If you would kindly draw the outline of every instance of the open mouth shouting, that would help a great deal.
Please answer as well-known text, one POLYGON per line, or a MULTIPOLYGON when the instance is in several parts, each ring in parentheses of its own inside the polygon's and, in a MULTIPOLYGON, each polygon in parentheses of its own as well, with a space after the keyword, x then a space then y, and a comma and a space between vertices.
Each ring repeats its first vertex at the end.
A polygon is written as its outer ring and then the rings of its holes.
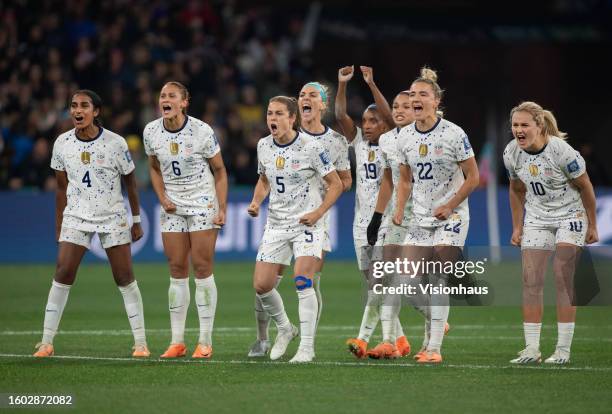
POLYGON ((302 107, 302 114, 306 115, 310 115, 312 112, 312 107, 308 104, 304 104, 302 107))
POLYGON ((166 116, 170 114, 172 110, 172 109, 171 105, 167 104, 162 104, 162 114, 166 116))
POLYGON ((278 131, 278 125, 275 123, 270 123, 269 127, 272 134, 275 136, 278 131))
POLYGON ((422 104, 418 103, 413 103, 412 108, 415 114, 415 116, 418 116, 422 114, 423 112, 423 108, 422 104))

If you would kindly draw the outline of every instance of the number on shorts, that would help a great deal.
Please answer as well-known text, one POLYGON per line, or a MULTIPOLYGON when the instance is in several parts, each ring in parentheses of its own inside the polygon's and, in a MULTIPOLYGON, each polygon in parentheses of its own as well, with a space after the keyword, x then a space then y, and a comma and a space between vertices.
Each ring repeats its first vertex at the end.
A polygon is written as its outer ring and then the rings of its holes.
POLYGON ((419 168, 418 175, 419 179, 424 180, 429 180, 434 178, 432 174, 431 175, 432 168, 432 164, 429 162, 425 163, 417 163, 417 167, 419 168))
POLYGON ((276 183, 278 187, 277 190, 278 193, 284 193, 285 191, 285 186, 283 182, 284 177, 280 176, 277 176, 276 179, 276 183))
POLYGON ((377 172, 376 165, 373 163, 365 163, 363 164, 365 171, 367 180, 368 179, 376 179, 377 177, 377 172))
POLYGON ((181 171, 179 167, 179 161, 172 161, 171 166, 172 164, 173 173, 177 176, 181 176, 181 171))
POLYGON ((535 195, 541 196, 545 195, 545 190, 543 186, 540 182, 530 182, 531 188, 535 195))
POLYGON ((89 175, 89 171, 87 171, 83 177, 81 182, 87 184, 87 187, 90 188, 92 187, 91 182, 90 176, 89 175))
POLYGON ((307 235, 306 242, 313 242, 314 239, 313 236, 312 232, 308 231, 305 231, 306 237, 307 235))
POLYGON ((574 221, 570 222, 570 231, 575 232, 581 232, 583 228, 583 224, 582 221, 574 221))
POLYGON ((458 223, 454 224, 451 228, 451 225, 447 223, 444 227, 444 230, 447 231, 451 232, 451 231, 458 234, 460 233, 460 229, 461 223, 458 223))

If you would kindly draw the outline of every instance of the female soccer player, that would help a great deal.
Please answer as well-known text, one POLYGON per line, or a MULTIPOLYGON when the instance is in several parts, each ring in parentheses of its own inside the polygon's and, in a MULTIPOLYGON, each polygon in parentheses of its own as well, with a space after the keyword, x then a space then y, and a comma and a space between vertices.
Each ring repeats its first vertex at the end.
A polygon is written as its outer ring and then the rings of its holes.
POLYGON ((587 174, 584 160, 579 153, 564 141, 567 135, 558 129, 556 120, 552 113, 533 102, 524 102, 512 109, 510 116, 514 139, 505 148, 503 156, 510 180, 510 204, 512 212, 513 230, 511 243, 522 248, 523 278, 523 312, 526 347, 511 363, 522 364, 542 362, 539 348, 543 303, 543 287, 548 259, 554 250, 553 269, 557 291, 558 340, 555 351, 544 363, 565 364, 570 363, 570 350, 575 324, 575 314, 573 280, 575 267, 581 246, 599 241, 596 224, 596 201, 593 187, 587 174))
POLYGON ((317 299, 313 286, 313 278, 321 260, 325 237, 325 222, 321 220, 342 192, 342 183, 336 172, 328 152, 318 141, 307 135, 299 132, 299 111, 296 99, 280 96, 270 99, 267 114, 267 124, 272 134, 260 140, 258 144, 258 170, 262 184, 257 186, 249 210, 250 215, 257 215, 261 204, 269 192, 270 198, 267 223, 257 257, 253 280, 254 287, 263 308, 277 324, 278 332, 275 342, 270 352, 270 359, 275 360, 283 356, 289 343, 297 334, 297 329, 290 322, 285 312, 282 299, 275 288, 280 267, 290 265, 291 256, 295 256, 294 279, 298 295, 301 339, 297 354, 289 361, 293 363, 310 362, 314 357, 314 341, 318 308, 317 299), (323 199, 319 189, 319 182, 322 177, 328 187, 323 199))
MULTIPOLYGON (((404 255, 413 261, 428 258, 443 262, 456 260, 465 242, 469 224, 468 195, 477 187, 479 180, 478 169, 468 137, 460 127, 438 116, 437 112, 442 98, 442 90, 437 82, 437 74, 432 69, 422 68, 420 76, 412 84, 410 90, 410 102, 416 122, 401 130, 399 139, 402 143, 401 153, 404 159, 400 168, 400 180, 397 190, 397 206, 393 216, 394 224, 399 225, 404 221, 405 205, 411 190, 413 206, 409 221, 411 225, 406 235, 404 255)), ((431 296, 430 323, 430 333, 427 346, 416 355, 418 363, 438 363, 443 360, 440 352, 449 311, 447 295, 431 296)), ((434 286, 445 285, 448 275, 429 274, 430 281, 434 286)))
MULTIPOLYGON (((384 166, 384 162, 379 144, 379 139, 382 134, 392 128, 394 124, 388 104, 386 100, 374 82, 372 69, 365 66, 360 67, 364 79, 368 85, 374 97, 375 103, 367 107, 362 116, 362 128, 357 127, 346 111, 346 87, 349 80, 354 76, 354 66, 348 66, 340 69, 338 75, 339 84, 336 99, 336 117, 355 152, 356 162, 356 192, 355 213, 353 227, 354 242, 359 269, 363 274, 368 286, 367 300, 358 337, 347 339, 347 345, 349 349, 357 358, 365 358, 367 351, 367 344, 380 318, 381 296, 375 294, 373 290, 374 281, 369 270, 372 258, 373 250, 368 244, 367 235, 367 228, 374 211, 376 200, 375 194, 379 193, 384 166)), ((386 230, 390 222, 386 217, 381 219, 383 226, 372 246, 382 246, 386 230)), ((399 356, 397 349, 393 346, 393 357, 399 356)))
POLYGON ((160 214, 162 239, 170 270, 169 305, 172 335, 171 344, 161 357, 166 358, 184 357, 187 351, 184 341, 185 320, 190 301, 189 278, 189 258, 193 266, 196 287, 195 298, 200 324, 200 333, 198 343, 193 353, 192 358, 212 358, 212 333, 217 301, 217 292, 213 272, 214 249, 219 228, 224 225, 228 187, 226 170, 221 156, 219 144, 210 126, 186 113, 189 102, 189 92, 180 82, 168 82, 162 87, 159 99, 159 108, 163 117, 149 123, 144 130, 144 144, 149 160, 152 185, 162 207, 160 214))
MULTIPOLYGON (((344 191, 348 191, 351 187, 352 182, 348 152, 348 144, 345 137, 322 123, 322 118, 328 109, 329 93, 328 88, 318 82, 309 82, 303 86, 299 94, 298 103, 301 121, 300 132, 310 136, 319 141, 329 153, 331 161, 335 168, 342 182, 344 191)), ((268 336, 269 316, 263 309, 261 302, 255 297, 255 313, 257 325, 257 341, 251 346, 248 356, 253 357, 265 356, 270 346, 268 336)), ((320 287, 320 282, 325 254, 331 251, 331 242, 329 234, 329 213, 324 216, 325 236, 323 254, 316 270, 313 282, 318 303, 317 326, 320 319, 323 304, 320 287)), ((320 191, 323 198, 326 190, 325 180, 320 180, 320 191)), ((282 266, 277 279, 277 285, 282 278, 283 270, 282 266)))
POLYGON ((60 242, 56 270, 45 311, 43 338, 34 357, 48 357, 54 354, 53 342, 71 287, 75 280, 80 263, 91 242, 93 235, 97 233, 109 259, 114 279, 122 295, 135 342, 132 357, 146 357, 150 355, 146 342, 142 298, 132 268, 130 242, 140 239, 143 234, 140 222, 138 194, 134 174, 134 165, 124 138, 103 128, 99 119, 102 103, 98 95, 91 90, 79 90, 73 94, 70 105, 70 114, 75 128, 60 135, 55 141, 50 168, 55 169, 58 186, 56 193, 56 236, 60 242), (121 179, 122 175, 126 186, 134 225, 129 226, 121 192, 121 179))

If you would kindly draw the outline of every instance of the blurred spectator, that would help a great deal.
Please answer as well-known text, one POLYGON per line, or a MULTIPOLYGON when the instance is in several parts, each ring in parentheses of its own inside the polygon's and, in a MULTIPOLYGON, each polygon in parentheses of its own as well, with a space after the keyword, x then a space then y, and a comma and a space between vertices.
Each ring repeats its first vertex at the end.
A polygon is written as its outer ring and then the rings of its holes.
POLYGON ((48 141, 43 137, 38 137, 34 143, 32 152, 13 169, 9 183, 9 188, 13 190, 18 190, 24 188, 45 191, 53 191, 55 187, 54 173, 50 167, 51 151, 51 147, 48 141))
POLYGON ((605 185, 610 185, 611 181, 604 164, 593 150, 591 143, 583 143, 579 145, 578 150, 584 159, 586 164, 587 172, 591 181, 594 186, 605 185))
POLYGON ((145 153, 143 144, 138 135, 128 135, 126 138, 127 145, 135 165, 135 175, 138 187, 142 189, 146 189, 150 187, 150 179, 148 159, 145 153))

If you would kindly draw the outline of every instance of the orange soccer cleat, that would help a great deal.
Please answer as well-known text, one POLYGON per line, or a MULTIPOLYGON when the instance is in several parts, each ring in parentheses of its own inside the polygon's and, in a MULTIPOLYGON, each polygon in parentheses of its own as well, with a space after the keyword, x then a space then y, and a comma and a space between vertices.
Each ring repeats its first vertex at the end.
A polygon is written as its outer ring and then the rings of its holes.
POLYGON ((212 357, 213 351, 212 347, 208 345, 203 345, 199 343, 198 344, 193 354, 192 353, 192 358, 196 358, 209 359, 212 357))
POLYGON ((187 349, 186 348, 185 344, 181 343, 177 343, 179 344, 170 344, 170 345, 166 351, 159 357, 162 358, 173 358, 184 357, 186 354, 187 349))
POLYGON ((397 349, 395 345, 389 342, 382 342, 372 349, 367 352, 368 357, 372 359, 395 359, 401 357, 400 353, 397 349))
POLYGON ((52 344, 38 343, 35 348, 38 350, 32 355, 35 357, 50 357, 54 355, 54 349, 52 344))
POLYGON ((145 345, 136 345, 132 348, 133 350, 132 357, 137 358, 145 358, 150 356, 150 351, 149 351, 147 346, 145 345))
POLYGON ((366 357, 367 353, 367 348, 368 342, 365 341, 358 338, 349 338, 346 342, 348 349, 356 358, 361 359, 366 357))
POLYGON ((430 363, 431 364, 437 364, 442 362, 442 357, 440 353, 433 351, 427 351, 423 353, 423 354, 418 360, 417 358, 417 363, 424 364, 430 363))
POLYGON ((409 342, 405 336, 401 336, 396 339, 396 340, 395 344, 398 351, 402 357, 405 356, 409 355, 411 350, 411 346, 409 342))

